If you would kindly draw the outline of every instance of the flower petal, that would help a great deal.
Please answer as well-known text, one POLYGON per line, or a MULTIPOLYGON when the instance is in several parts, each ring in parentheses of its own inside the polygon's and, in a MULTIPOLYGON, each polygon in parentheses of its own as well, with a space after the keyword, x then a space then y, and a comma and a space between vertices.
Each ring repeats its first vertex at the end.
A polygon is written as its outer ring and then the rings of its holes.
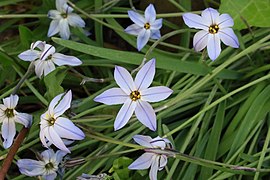
POLYGON ((67 19, 62 19, 59 21, 59 25, 60 37, 63 39, 69 39, 70 35, 70 31, 67 19))
POLYGON ((43 70, 44 68, 44 76, 48 75, 48 74, 54 70, 55 70, 55 66, 53 62, 50 60, 46 61, 45 61, 43 65, 44 65, 43 70))
POLYGON ((10 109, 14 109, 18 103, 19 98, 18 95, 12 95, 12 94, 8 97, 3 99, 3 102, 6 107, 10 109))
POLYGON ((50 127, 46 128, 44 133, 46 138, 53 144, 58 148, 68 153, 70 153, 70 151, 65 145, 62 140, 59 136, 55 131, 53 127, 54 126, 48 126, 50 127))
POLYGON ((148 88, 151 84, 154 78, 155 72, 155 65, 156 61, 154 57, 153 59, 149 60, 138 72, 135 78, 135 84, 137 88, 138 91, 141 91, 148 88))
POLYGON ((143 27, 141 27, 136 24, 133 24, 129 26, 125 29, 125 32, 129 34, 136 35, 137 36, 143 29, 143 27))
POLYGON ((161 155, 159 161, 159 172, 161 170, 166 166, 167 162, 167 156, 165 155, 161 155))
POLYGON ((219 30, 219 35, 221 40, 225 45, 230 46, 234 48, 239 48, 239 44, 238 39, 233 30, 231 29, 233 28, 227 28, 219 30))
POLYGON ((31 43, 31 48, 30 46, 31 50, 33 50, 37 47, 39 50, 43 51, 46 43, 47 42, 43 41, 38 40, 38 41, 31 43))
POLYGON ((157 102, 165 99, 171 95, 173 91, 169 88, 164 86, 158 86, 156 87, 151 87, 147 89, 140 91, 141 95, 141 100, 149 102, 157 102))
POLYGON ((136 102, 133 101, 129 98, 128 98, 121 108, 116 117, 114 124, 114 129, 115 131, 120 129, 127 124, 127 123, 131 117, 136 107, 136 102))
POLYGON ((56 5, 56 9, 59 11, 60 11, 64 10, 65 13, 65 10, 61 8, 63 8, 67 3, 67 0, 57 0, 55 1, 56 5))
POLYGON ((165 149, 164 148, 166 147, 167 141, 166 140, 168 139, 162 138, 158 136, 158 137, 155 138, 150 141, 151 145, 155 148, 165 149))
POLYGON ((151 130, 154 131, 156 130, 156 115, 154 110, 151 105, 147 102, 139 100, 137 100, 137 106, 135 110, 135 114, 138 119, 140 122, 151 130))
POLYGON ((58 150, 55 155, 56 155, 56 163, 60 163, 65 155, 68 154, 66 152, 59 150, 58 150))
POLYGON ((64 93, 62 93, 58 95, 53 98, 49 105, 48 110, 49 113, 52 117, 54 115, 54 111, 55 107, 59 102, 62 97, 63 97, 64 93))
POLYGON ((202 30, 198 32, 197 32, 194 37, 193 40, 193 44, 194 50, 198 52, 205 48, 207 46, 208 40, 208 33, 209 35, 208 31, 202 30))
POLYGON ((36 60, 39 56, 39 52, 35 50, 28 50, 26 51, 25 51, 19 54, 18 56, 21 60, 28 61, 32 61, 36 60))
POLYGON ((114 74, 114 78, 119 87, 128 95, 130 95, 131 92, 135 90, 136 90, 135 85, 133 81, 133 79, 129 72, 124 68, 119 66, 115 66, 114 74))
POLYGON ((211 60, 215 60, 219 55, 221 51, 220 39, 218 34, 212 35, 213 34, 209 34, 208 39, 209 37, 207 47, 208 55, 211 60))
POLYGON ((41 154, 42 158, 45 163, 47 163, 53 158, 55 154, 53 150, 51 149, 50 149, 43 151, 41 154))
POLYGON ((35 72, 38 77, 41 78, 42 75, 44 70, 44 65, 45 61, 39 60, 37 60, 34 62, 35 66, 35 72))
POLYGON ((55 53, 55 47, 49 44, 45 44, 44 49, 41 55, 40 54, 40 59, 43 60, 47 59, 48 57, 54 53, 55 53))
POLYGON ((30 159, 21 159, 17 161, 17 166, 19 167, 19 171, 23 174, 27 175, 28 176, 37 176, 42 175, 46 171, 44 162, 40 161, 38 161, 30 159))
POLYGON ((54 125, 54 128, 56 132, 61 138, 65 138, 75 140, 81 140, 85 138, 85 136, 81 129, 80 129, 76 126, 75 126, 73 122, 68 119, 63 117, 58 117, 54 125))
POLYGON ((156 20, 151 24, 150 29, 153 30, 158 30, 162 27, 162 23, 163 19, 161 18, 156 20))
POLYGON ((48 18, 55 20, 58 20, 58 23, 61 18, 62 18, 61 13, 60 11, 54 10, 49 10, 48 14, 48 18))
POLYGON ((150 180, 157 180, 157 174, 159 167, 159 156, 155 155, 157 156, 153 156, 152 159, 152 164, 150 169, 149 176, 150 180))
POLYGON ((149 136, 140 135, 136 135, 134 136, 133 137, 134 141, 142 146, 148 147, 149 148, 153 148, 153 147, 150 142, 152 141, 152 138, 149 136))
POLYGON ((150 37, 151 33, 151 32, 152 31, 148 30, 143 29, 138 35, 137 40, 137 48, 139 52, 147 43, 150 37))
POLYGON ((149 4, 149 5, 145 10, 145 18, 146 22, 150 23, 151 24, 155 21, 156 17, 156 12, 154 7, 153 4, 149 4))
POLYGON ((131 10, 129 10, 128 13, 129 18, 136 24, 141 27, 144 27, 145 22, 146 24, 144 17, 141 15, 131 10))
POLYGON ((212 8, 208 8, 203 11, 202 12, 201 17, 202 15, 202 19, 205 24, 209 26, 214 24, 218 24, 217 20, 218 22, 219 13, 218 11, 212 8))
POLYGON ((69 24, 70 25, 74 27, 85 27, 85 23, 83 19, 78 15, 74 13, 70 13, 67 17, 67 20, 69 24))
POLYGON ((50 37, 58 33, 59 33, 59 20, 52 20, 50 24, 49 29, 47 35, 49 37, 50 37))
POLYGON ((55 117, 58 117, 63 114, 66 110, 70 108, 71 104, 72 97, 72 93, 70 89, 63 97, 60 101, 58 105, 54 108, 54 111, 55 117))
POLYGON ((94 98, 94 101, 103 103, 107 105, 122 104, 130 97, 121 89, 119 88, 112 88, 110 89, 109 89, 105 91, 101 94, 94 98))
POLYGON ((15 122, 22 124, 23 124, 26 128, 31 126, 32 122, 32 115, 24 113, 16 113, 15 122))
POLYGON ((82 61, 77 58, 73 56, 70 56, 59 53, 54 53, 52 56, 52 61, 59 66, 66 65, 73 66, 77 66, 82 64, 82 61))
POLYGON ((221 14, 218 18, 217 22, 220 29, 229 28, 227 27, 232 27, 234 24, 234 22, 232 18, 229 14, 221 14))
POLYGON ((208 31, 209 25, 209 24, 203 21, 202 17, 196 14, 190 13, 186 13, 184 14, 183 15, 183 19, 186 25, 191 28, 202 29, 208 31))
POLYGON ((40 126, 40 131, 39 136, 42 143, 44 147, 48 148, 48 146, 45 136, 45 131, 47 131, 48 127, 49 126, 41 125, 40 126))
POLYGON ((12 144, 16 133, 15 122, 13 119, 9 118, 5 118, 3 121, 2 128, 1 130, 3 139, 4 139, 3 146, 5 149, 9 148, 12 144))
POLYGON ((151 37, 149 38, 154 39, 160 39, 161 37, 160 31, 158 30, 154 30, 152 31, 151 32, 151 37))
POLYGON ((152 162, 152 157, 155 155, 152 153, 145 153, 143 154, 131 164, 128 167, 128 169, 139 169, 137 170, 147 169, 149 168, 152 162))
POLYGON ((42 178, 46 180, 55 180, 56 176, 57 178, 57 173, 56 172, 52 172, 49 174, 43 175, 42 178))

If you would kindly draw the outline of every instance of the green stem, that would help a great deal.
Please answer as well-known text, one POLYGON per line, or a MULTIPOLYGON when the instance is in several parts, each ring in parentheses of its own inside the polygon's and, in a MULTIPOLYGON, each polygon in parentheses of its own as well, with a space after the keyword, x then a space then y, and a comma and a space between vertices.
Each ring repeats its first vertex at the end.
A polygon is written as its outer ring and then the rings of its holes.
POLYGON ((13 90, 12 93, 13 95, 17 93, 17 92, 20 88, 21 86, 27 78, 31 75, 34 70, 34 62, 31 62, 26 72, 20 80, 16 86, 13 90))

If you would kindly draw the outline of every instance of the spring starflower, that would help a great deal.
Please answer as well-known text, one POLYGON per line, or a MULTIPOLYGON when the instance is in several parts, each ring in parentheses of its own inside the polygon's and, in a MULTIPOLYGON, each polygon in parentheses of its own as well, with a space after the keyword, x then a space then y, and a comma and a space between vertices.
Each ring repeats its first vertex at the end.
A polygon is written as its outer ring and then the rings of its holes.
POLYGON ((104 92, 95 98, 94 101, 103 103, 108 105, 119 104, 124 104, 118 113, 115 120, 114 125, 114 129, 117 130, 123 127, 128 122, 132 115, 134 111, 136 116, 140 122, 150 129, 154 131, 156 130, 156 115, 154 110, 148 102, 157 102, 165 99, 173 92, 170 88, 163 86, 151 87, 149 88, 153 80, 155 73, 155 59, 152 59, 143 66, 138 72, 136 76, 134 82, 130 73, 124 68, 119 66, 115 66, 114 77, 116 82, 120 88, 112 88, 104 92))
POLYGON ((61 38, 64 39, 69 39, 70 35, 70 30, 69 26, 76 27, 85 27, 85 23, 83 19, 78 15, 72 12, 73 10, 74 9, 69 6, 68 5, 66 0, 56 0, 56 9, 58 10, 50 10, 48 13, 48 17, 53 20, 51 21, 47 36, 50 37, 58 33, 59 33, 61 38))
POLYGON ((140 51, 146 44, 150 38, 153 39, 158 39, 161 37, 160 33, 160 29, 162 26, 162 19, 156 19, 156 12, 154 7, 151 3, 146 9, 145 12, 144 17, 138 13, 130 10, 128 13, 129 17, 134 23, 126 28, 125 31, 126 32, 130 34, 138 36, 137 39, 137 49, 140 51))
MULTIPOLYGON (((157 178, 157 172, 160 171, 166 166, 167 162, 167 156, 164 154, 159 154, 154 151, 147 151, 147 149, 145 149, 146 152, 137 159, 131 164, 128 167, 128 169, 133 169, 131 170, 139 169, 137 170, 147 169, 151 166, 150 170, 149 175, 150 180, 156 180, 157 178)), ((150 136, 136 135, 133 138, 135 142, 136 142, 142 146, 152 149, 159 149, 163 150, 167 147, 172 147, 171 143, 168 139, 164 138, 160 138, 159 136, 153 139, 150 136)))
POLYGON ((40 139, 43 145, 48 148, 49 144, 50 143, 54 144, 56 147, 66 152, 70 153, 70 151, 66 146, 62 139, 61 138, 67 139, 70 140, 80 140, 84 139, 85 135, 84 134, 79 128, 74 125, 74 123, 67 118, 61 116, 66 110, 70 108, 72 96, 72 92, 68 90, 68 92, 64 94, 64 93, 58 95, 53 99, 49 105, 48 109, 45 113, 41 115, 40 128, 40 139), (48 139, 49 143, 47 141, 48 139))
POLYGON ((15 110, 16 107, 18 103, 19 99, 18 95, 11 95, 8 97, 3 99, 3 104, 0 104, 0 123, 2 123, 2 127, 1 129, 3 140, 3 147, 6 149, 10 147, 12 145, 16 132, 15 122, 22 124, 26 128, 31 126, 32 122, 32 115, 31 115, 24 113, 20 113, 15 110))
POLYGON ((191 28, 202 29, 202 30, 196 33, 193 40, 193 44, 195 51, 200 51, 207 46, 208 57, 209 56, 211 60, 215 60, 221 52, 221 45, 220 41, 222 41, 225 45, 230 46, 234 48, 238 48, 239 44, 238 39, 231 27, 234 25, 233 20, 230 15, 226 14, 221 14, 216 10, 212 8, 208 8, 201 12, 201 16, 195 14, 189 13, 184 13, 183 17, 185 24, 191 28))
POLYGON ((59 150, 55 153, 54 152, 52 149, 49 149, 44 151, 39 155, 41 155, 39 160, 25 159, 21 159, 17 161, 17 166, 19 167, 19 171, 23 174, 29 176, 41 176, 46 180, 54 180, 57 176, 57 172, 59 168, 59 164, 60 164, 63 158, 66 154, 66 152, 59 150))
POLYGON ((34 61, 35 71, 36 75, 41 79, 42 75, 46 76, 47 75, 54 70, 55 70, 55 64, 59 66, 67 65, 72 66, 77 66, 83 63, 77 58, 73 56, 70 56, 54 52, 56 51, 55 47, 42 41, 38 41, 31 44, 30 49, 25 51, 18 55, 19 58, 25 61, 34 61))

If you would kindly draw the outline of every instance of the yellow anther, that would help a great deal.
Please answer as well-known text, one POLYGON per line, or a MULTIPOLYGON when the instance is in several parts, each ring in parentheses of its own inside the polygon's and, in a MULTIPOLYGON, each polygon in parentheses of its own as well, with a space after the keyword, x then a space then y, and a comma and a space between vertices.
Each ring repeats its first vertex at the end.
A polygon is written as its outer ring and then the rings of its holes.
POLYGON ((211 25, 209 28, 209 33, 214 34, 216 34, 218 32, 219 28, 219 26, 217 25, 211 25))
POLYGON ((150 29, 150 24, 148 23, 146 23, 145 22, 144 27, 146 30, 150 29))
POLYGON ((140 92, 136 90, 134 92, 133 90, 130 94, 130 97, 132 101, 135 101, 141 98, 140 92))

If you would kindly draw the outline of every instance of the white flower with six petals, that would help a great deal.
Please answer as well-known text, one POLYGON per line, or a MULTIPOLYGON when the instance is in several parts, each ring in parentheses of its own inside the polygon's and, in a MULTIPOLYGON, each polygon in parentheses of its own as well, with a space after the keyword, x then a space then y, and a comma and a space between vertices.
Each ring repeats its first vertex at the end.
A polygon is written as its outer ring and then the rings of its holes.
MULTIPOLYGON (((137 159, 131 164, 129 165, 128 169, 133 169, 131 170, 139 169, 137 170, 147 169, 151 166, 150 170, 149 175, 150 180, 156 180, 157 178, 157 172, 161 170, 166 166, 167 162, 167 156, 164 154, 160 154, 152 152, 147 152, 147 151, 137 159)), ((153 139, 150 136, 136 135, 133 138, 137 143, 144 147, 164 150, 168 145, 171 149, 172 145, 171 143, 168 139, 164 138, 160 138, 159 136, 153 139)))
POLYGON ((20 113, 15 110, 16 107, 18 103, 19 99, 18 95, 11 95, 8 97, 3 99, 3 104, 0 104, 0 123, 3 123, 2 126, 1 130, 3 139, 4 139, 3 146, 4 148, 8 148, 12 145, 16 132, 15 122, 22 124, 26 128, 31 126, 32 122, 32 115, 31 115, 24 113, 20 113))
POLYGON ((66 0, 56 0, 56 9, 58 10, 50 10, 48 13, 48 17, 52 19, 48 32, 47 36, 50 37, 58 33, 59 33, 61 38, 65 39, 69 39, 70 35, 70 32, 69 25, 75 27, 85 27, 85 23, 82 18, 78 15, 74 13, 72 13, 73 10, 74 9, 69 6, 68 5, 66 0))
POLYGON ((40 139, 43 145, 48 148, 49 144, 48 145, 47 140, 58 148, 66 152, 70 153, 70 151, 66 146, 62 139, 60 138, 63 138, 69 140, 80 140, 84 139, 85 135, 84 134, 79 128, 74 125, 74 123, 67 118, 61 116, 66 110, 70 108, 71 103, 72 95, 71 91, 69 91, 65 94, 63 93, 58 95, 53 99, 49 105, 48 109, 45 113, 41 115, 40 128, 40 139))
POLYGON ((134 82, 130 73, 124 68, 119 66, 115 66, 114 77, 116 82, 120 88, 112 88, 104 92, 95 98, 94 101, 103 103, 108 105, 119 104, 124 104, 118 113, 114 125, 114 129, 117 130, 123 127, 128 122, 132 115, 134 111, 136 116, 140 122, 150 129, 154 131, 156 130, 156 115, 154 110, 148 102, 157 102, 165 99, 173 92, 170 88, 163 86, 151 87, 149 88, 153 80, 155 73, 155 59, 152 59, 143 66, 138 72, 136 76, 134 82))
POLYGON ((146 8, 144 17, 138 13, 137 13, 133 11, 128 11, 128 14, 130 18, 134 23, 126 28, 125 31, 127 33, 138 36, 137 39, 137 49, 140 51, 146 44, 150 38, 153 39, 158 39, 161 37, 160 33, 160 29, 162 26, 162 19, 156 19, 156 12, 154 6, 151 4, 146 8))
POLYGON ((195 51, 200 51, 207 46, 208 57, 209 56, 211 60, 215 60, 221 52, 221 46, 220 41, 222 41, 225 45, 230 46, 234 48, 238 48, 239 44, 238 39, 231 27, 234 25, 233 20, 230 15, 226 14, 222 14, 220 15, 218 11, 212 8, 208 8, 201 12, 201 16, 195 14, 189 13, 184 13, 183 17, 185 24, 191 28, 202 29, 202 30, 196 33, 193 40, 193 44, 195 51))
POLYGON ((59 165, 66 154, 66 152, 59 150, 55 153, 54 152, 52 149, 50 149, 43 151, 41 154, 40 160, 39 161, 30 159, 21 159, 17 161, 17 166, 18 166, 21 173, 26 175, 29 176, 41 176, 46 180, 54 180, 57 176, 57 170, 59 169, 59 165))
POLYGON ((83 63, 77 58, 73 56, 70 56, 59 53, 56 53, 55 47, 51 45, 41 41, 38 41, 31 44, 30 49, 25 51, 18 55, 19 58, 25 61, 34 61, 36 75, 40 78, 41 78, 43 74, 45 76, 51 72, 55 69, 55 64, 59 66, 67 65, 72 66, 77 66, 83 63))

